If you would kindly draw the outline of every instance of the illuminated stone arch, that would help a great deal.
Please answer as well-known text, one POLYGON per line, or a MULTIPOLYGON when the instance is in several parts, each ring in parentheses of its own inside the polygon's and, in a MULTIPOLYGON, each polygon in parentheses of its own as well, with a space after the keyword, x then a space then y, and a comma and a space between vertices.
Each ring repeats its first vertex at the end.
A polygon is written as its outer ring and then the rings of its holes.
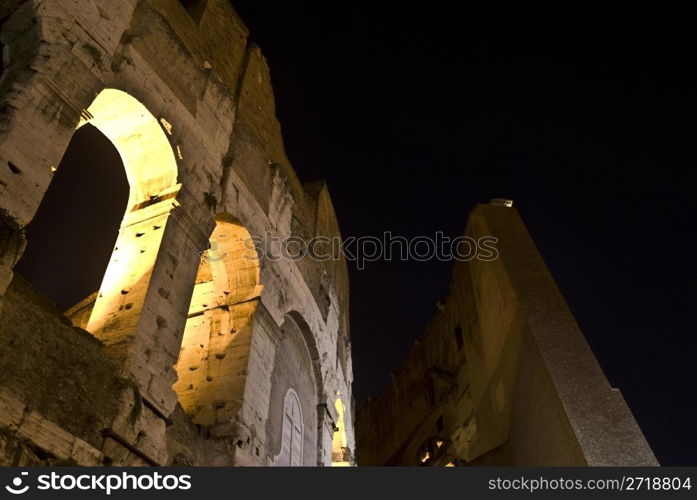
POLYGON ((173 410, 176 400, 171 384, 175 379, 174 364, 177 358, 191 291, 178 285, 183 282, 191 282, 199 262, 195 254, 205 247, 207 233, 196 222, 189 207, 183 207, 177 199, 181 186, 177 183, 178 167, 175 152, 159 122, 139 100, 123 91, 111 87, 101 91, 82 115, 77 128, 89 122, 112 142, 121 157, 129 184, 129 199, 114 249, 94 302, 79 313, 82 326, 105 343, 110 354, 122 363, 125 372, 135 379, 145 400, 166 416, 173 410))
POLYGON ((78 128, 87 123, 96 127, 112 142, 120 154, 130 186, 128 211, 135 211, 142 204, 148 204, 177 188, 178 169, 174 151, 159 122, 142 103, 128 93, 112 88, 106 88, 100 92, 82 116, 78 124, 78 128))
POLYGON ((156 119, 143 104, 127 93, 116 89, 107 88, 100 92, 81 118, 78 128, 86 123, 93 125, 113 143, 121 157, 129 183, 129 200, 115 248, 100 287, 96 302, 87 324, 87 330, 109 343, 118 342, 120 336, 110 327, 118 308, 122 306, 124 291, 131 293, 131 289, 146 280, 154 265, 153 259, 144 257, 145 253, 156 254, 161 243, 164 225, 179 187, 177 183, 177 165, 172 147, 156 119))
POLYGON ((181 405, 197 424, 208 426, 227 421, 237 415, 243 399, 252 334, 253 319, 259 303, 261 292, 259 261, 251 235, 239 220, 228 214, 222 214, 215 217, 216 224, 210 240, 210 248, 202 254, 190 305, 177 367, 178 379, 174 387, 181 405))

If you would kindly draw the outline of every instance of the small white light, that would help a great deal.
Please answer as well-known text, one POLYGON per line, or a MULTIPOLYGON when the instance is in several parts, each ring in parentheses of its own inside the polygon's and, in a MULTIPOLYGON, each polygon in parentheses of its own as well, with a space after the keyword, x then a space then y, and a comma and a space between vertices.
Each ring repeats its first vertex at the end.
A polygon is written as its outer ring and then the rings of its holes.
POLYGON ((490 200, 489 204, 494 206, 505 207, 509 207, 507 208, 513 207, 513 200, 509 199, 501 198, 494 198, 490 200))

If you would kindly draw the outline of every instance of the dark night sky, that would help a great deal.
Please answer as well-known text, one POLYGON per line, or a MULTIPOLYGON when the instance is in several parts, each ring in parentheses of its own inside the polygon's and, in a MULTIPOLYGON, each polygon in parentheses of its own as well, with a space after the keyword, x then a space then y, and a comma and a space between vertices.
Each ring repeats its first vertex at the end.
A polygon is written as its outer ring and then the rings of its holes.
MULTIPOLYGON (((378 4, 233 1, 269 62, 288 154, 302 180, 327 179, 344 236, 379 235, 386 231, 407 236, 461 233, 472 205, 496 197, 512 197, 613 386, 620 388, 657 455, 664 465, 697 464, 695 314, 694 177, 697 104, 692 17, 689 12, 641 9, 638 4, 571 8, 566 3, 487 8, 464 2, 458 7, 432 2, 408 3, 398 8, 378 4)), ((362 271, 351 268, 351 317, 356 399, 379 392, 435 312, 435 303, 447 293, 451 263, 373 262, 362 271)), ((71 147, 78 158, 82 148, 94 147, 113 152, 89 129, 71 147)), ((78 220, 73 207, 64 212, 82 234, 95 230, 91 222, 78 220)), ((105 265, 121 214, 106 234, 105 265)))

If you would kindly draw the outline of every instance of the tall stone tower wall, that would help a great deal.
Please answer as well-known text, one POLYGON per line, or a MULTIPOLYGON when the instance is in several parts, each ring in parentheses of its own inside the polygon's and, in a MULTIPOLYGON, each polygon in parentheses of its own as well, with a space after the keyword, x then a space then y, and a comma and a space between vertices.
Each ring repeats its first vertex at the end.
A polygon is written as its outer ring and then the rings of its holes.
POLYGON ((359 446, 357 454, 360 465, 574 465, 615 466, 657 465, 656 459, 619 391, 611 387, 514 207, 478 205, 470 214, 465 235, 477 241, 484 237, 496 237, 496 258, 463 260, 455 264, 449 296, 386 390, 358 411, 356 425, 359 446))

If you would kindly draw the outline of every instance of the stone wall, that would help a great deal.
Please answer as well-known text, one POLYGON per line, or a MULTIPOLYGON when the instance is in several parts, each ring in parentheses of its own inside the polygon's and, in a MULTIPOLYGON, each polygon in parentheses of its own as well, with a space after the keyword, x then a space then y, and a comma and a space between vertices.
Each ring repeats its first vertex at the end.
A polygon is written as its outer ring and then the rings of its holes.
MULTIPOLYGON (((305 465, 331 464, 333 436, 339 417, 334 403, 340 394, 347 416, 352 414, 347 268, 344 260, 324 262, 260 259, 252 271, 245 271, 238 260, 216 280, 201 271, 201 261, 222 220, 234 220, 250 238, 341 235, 327 188, 323 182, 301 183, 287 158, 275 110, 268 66, 258 47, 247 41, 248 30, 226 0, 189 1, 186 8, 177 0, 13 0, 0 6, 0 42, 3 48, 3 71, 0 80, 0 337, 2 372, 0 418, 5 453, 2 463, 73 461, 80 463, 266 465, 277 451, 271 450, 265 432, 284 417, 272 403, 274 359, 286 359, 282 327, 290 316, 301 329, 315 394, 296 388, 305 414, 314 415, 314 443, 308 443, 305 465), (76 128, 89 121, 113 142, 124 162, 132 194, 100 291, 68 311, 72 325, 11 272, 26 243, 23 229, 33 218, 76 128), (56 430, 70 445, 46 442, 33 428, 56 430), (214 304, 197 299, 217 291, 226 294, 214 304), (80 385, 83 399, 76 400, 70 384, 80 385), (14 328, 23 316, 36 325, 14 328), (32 373, 26 373, 21 360, 31 360, 32 373), (89 458, 82 457, 83 441, 90 446, 89 458), (255 283, 240 278, 253 273, 255 283)), ((352 422, 346 421, 345 432, 349 451, 355 449, 352 422)))
POLYGON ((359 445, 357 456, 359 465, 627 465, 654 465, 658 464, 620 393, 610 386, 514 207, 479 205, 469 215, 466 235, 474 239, 495 236, 498 256, 495 260, 474 259, 455 263, 449 295, 423 336, 415 345, 385 391, 358 411, 356 429, 359 445))

